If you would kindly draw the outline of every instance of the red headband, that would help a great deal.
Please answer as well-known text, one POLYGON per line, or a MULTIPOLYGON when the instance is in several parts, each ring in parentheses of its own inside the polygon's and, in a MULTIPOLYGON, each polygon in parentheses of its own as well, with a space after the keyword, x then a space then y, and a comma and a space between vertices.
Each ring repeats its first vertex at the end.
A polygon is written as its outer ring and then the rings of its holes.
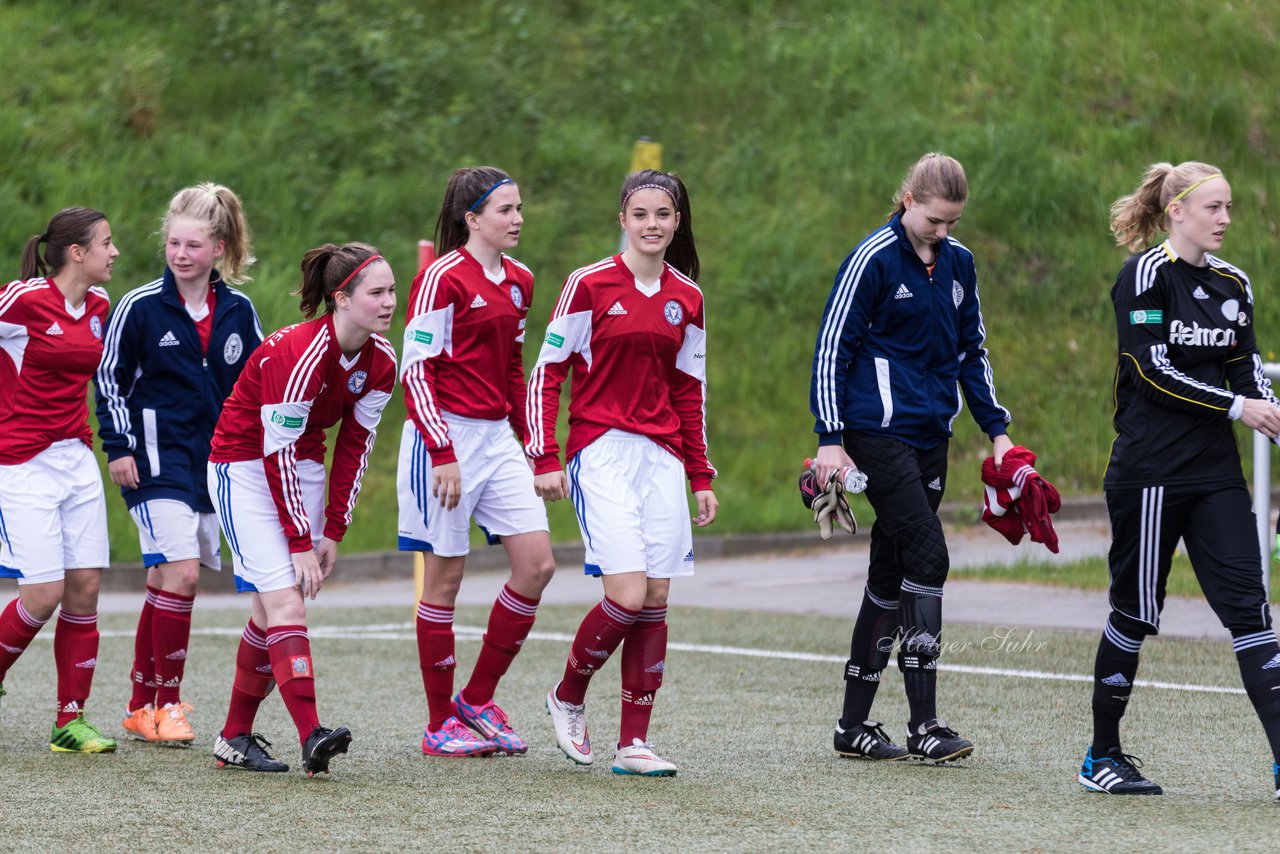
POLYGON ((367 266, 375 261, 383 259, 383 256, 376 254, 371 256, 359 264, 342 282, 335 290, 335 292, 344 290, 349 283, 367 266))

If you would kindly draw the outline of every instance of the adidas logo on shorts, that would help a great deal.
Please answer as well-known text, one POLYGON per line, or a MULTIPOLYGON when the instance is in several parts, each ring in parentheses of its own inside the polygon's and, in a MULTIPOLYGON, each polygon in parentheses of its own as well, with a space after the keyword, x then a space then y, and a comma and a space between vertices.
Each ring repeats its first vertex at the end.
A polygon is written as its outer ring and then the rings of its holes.
POLYGON ((1099 680, 1104 684, 1114 687, 1130 687, 1131 683, 1120 673, 1116 673, 1111 676, 1099 680))
POLYGON ((166 660, 175 661, 185 661, 187 654, 187 650, 184 648, 165 656, 166 660))
POLYGON ((901 283, 895 294, 895 300, 900 299, 913 298, 913 293, 908 289, 904 283, 901 283))
POLYGON ((665 667, 665 659, 658 662, 653 666, 645 668, 644 672, 649 673, 655 673, 660 674, 664 673, 665 667))
POLYGON ((158 343, 158 347, 166 347, 177 346, 181 343, 171 331, 167 331, 158 343))
POLYGON ((608 311, 607 314, 616 316, 623 315, 627 315, 627 311, 621 305, 619 301, 616 301, 608 311))
POLYGON ((942 485, 939 477, 935 477, 934 479, 927 484, 927 488, 936 491, 942 491, 942 485))
POLYGON ((82 669, 96 669, 96 657, 75 664, 74 667, 82 669))
POLYGON ((46 330, 46 335, 54 336, 55 335, 63 335, 64 332, 56 321, 46 330))
POLYGON ((470 308, 474 309, 481 308, 487 306, 487 302, 479 295, 477 294, 475 298, 470 305, 470 308))
POLYGON ((448 667, 456 665, 456 660, 455 656, 451 655, 445 659, 438 662, 432 666, 439 667, 448 667))
POLYGON ((1280 669, 1280 654, 1276 654, 1270 661, 1263 665, 1261 669, 1280 669))

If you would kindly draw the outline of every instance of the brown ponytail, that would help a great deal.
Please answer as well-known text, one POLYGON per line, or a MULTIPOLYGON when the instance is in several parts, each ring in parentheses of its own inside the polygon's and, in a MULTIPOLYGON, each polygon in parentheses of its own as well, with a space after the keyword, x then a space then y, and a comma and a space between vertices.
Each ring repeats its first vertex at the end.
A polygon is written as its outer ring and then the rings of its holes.
POLYGON ((364 243, 352 242, 340 246, 330 243, 314 248, 305 253, 300 266, 302 275, 299 287, 292 295, 300 297, 300 309, 305 319, 312 319, 322 304, 327 314, 333 310, 334 302, 333 294, 340 290, 353 291, 365 274, 361 269, 358 275, 352 276, 362 265, 381 254, 377 248, 364 243))
POLYGON ((67 251, 72 244, 87 247, 92 240, 93 232, 99 222, 106 220, 105 214, 90 208, 73 207, 64 209, 53 216, 43 234, 32 236, 25 245, 21 261, 20 278, 25 279, 56 274, 67 264, 67 251), (42 257, 39 247, 43 242, 45 249, 42 257))
POLYGON ((482 213, 489 201, 488 195, 501 184, 513 182, 508 173, 495 167, 482 166, 457 169, 450 177, 438 217, 435 230, 435 246, 437 253, 441 255, 465 245, 470 235, 464 216, 469 212, 482 213))

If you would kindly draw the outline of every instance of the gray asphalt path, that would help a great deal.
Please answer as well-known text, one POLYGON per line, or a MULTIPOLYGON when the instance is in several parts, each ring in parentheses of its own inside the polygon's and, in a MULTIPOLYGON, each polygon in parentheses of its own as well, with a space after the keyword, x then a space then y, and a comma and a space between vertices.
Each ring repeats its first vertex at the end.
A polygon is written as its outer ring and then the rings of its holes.
MULTIPOLYGON (((837 616, 853 619, 859 606, 866 575, 868 537, 847 538, 846 548, 698 560, 695 577, 673 582, 671 605, 837 616)), ((1105 593, 1026 583, 987 582, 956 578, 947 582, 944 609, 947 622, 1098 632, 1109 610, 1105 593)), ((1094 520, 1058 523, 1061 555, 1051 555, 1042 545, 1026 542, 1015 548, 985 526, 949 526, 948 539, 953 566, 970 566, 1023 561, 1041 563, 1105 554, 1109 544, 1109 526, 1094 520)), ((324 589, 310 608, 404 605, 406 621, 412 614, 414 595, 412 576, 378 581, 338 581, 324 589)), ((1160 626, 1162 635, 1226 641, 1230 638, 1204 600, 1169 597, 1160 626)), ((563 565, 543 597, 546 604, 588 604, 599 600, 600 583, 583 576, 578 566, 563 565)), ((485 605, 493 601, 507 577, 502 571, 469 571, 460 591, 459 605, 485 605)), ((103 593, 100 613, 135 613, 140 607, 140 593, 103 593)), ((232 594, 201 594, 198 609, 231 608, 248 611, 248 601, 232 594)))

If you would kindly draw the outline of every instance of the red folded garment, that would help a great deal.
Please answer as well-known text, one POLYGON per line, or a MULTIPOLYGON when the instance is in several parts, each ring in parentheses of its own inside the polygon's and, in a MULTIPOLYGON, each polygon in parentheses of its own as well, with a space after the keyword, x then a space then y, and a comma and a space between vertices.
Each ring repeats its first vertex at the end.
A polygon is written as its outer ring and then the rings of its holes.
POLYGON ((1050 516, 1061 508, 1061 500, 1058 491, 1034 469, 1036 455, 1025 447, 1016 446, 1005 453, 998 471, 991 456, 983 461, 982 480, 985 485, 983 521, 999 532, 1015 545, 1020 542, 1024 531, 1030 535, 1032 541, 1042 543, 1053 553, 1059 553, 1058 538, 1050 516))

